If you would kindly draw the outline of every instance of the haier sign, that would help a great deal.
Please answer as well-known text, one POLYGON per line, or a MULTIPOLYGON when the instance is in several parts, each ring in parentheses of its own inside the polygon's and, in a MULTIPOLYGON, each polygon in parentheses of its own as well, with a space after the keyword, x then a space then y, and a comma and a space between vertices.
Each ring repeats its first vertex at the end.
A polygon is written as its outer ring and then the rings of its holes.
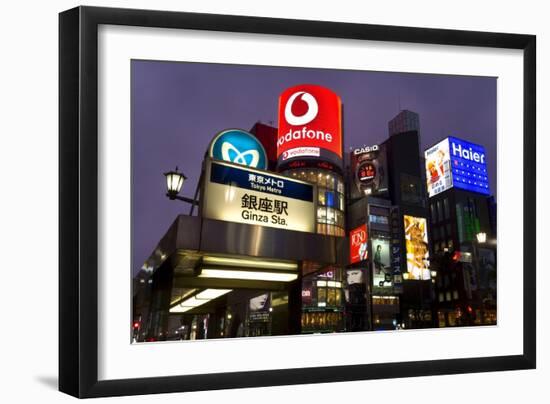
POLYGON ((483 146, 472 143, 453 137, 448 137, 439 143, 428 149, 425 153, 427 182, 428 192, 430 197, 438 194, 452 187, 488 195, 490 194, 489 184, 486 161, 486 154, 483 146))

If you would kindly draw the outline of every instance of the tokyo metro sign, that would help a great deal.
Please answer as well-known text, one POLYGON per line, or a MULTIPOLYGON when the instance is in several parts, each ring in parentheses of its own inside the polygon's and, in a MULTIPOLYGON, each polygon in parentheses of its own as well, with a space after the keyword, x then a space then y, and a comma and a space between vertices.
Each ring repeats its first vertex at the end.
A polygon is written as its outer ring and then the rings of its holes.
POLYGON ((221 132, 212 140, 209 150, 210 157, 220 160, 260 169, 267 169, 267 165, 268 161, 265 149, 258 139, 253 135, 241 129, 229 129, 221 132))

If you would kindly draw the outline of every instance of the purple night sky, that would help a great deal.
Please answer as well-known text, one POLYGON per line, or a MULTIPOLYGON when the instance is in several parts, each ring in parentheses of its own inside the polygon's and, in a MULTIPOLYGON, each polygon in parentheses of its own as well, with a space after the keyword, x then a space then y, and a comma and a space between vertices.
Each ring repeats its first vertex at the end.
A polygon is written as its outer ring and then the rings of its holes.
POLYGON ((163 173, 178 166, 188 178, 180 195, 192 197, 199 178, 201 162, 208 144, 215 134, 226 128, 240 128, 248 130, 258 121, 277 124, 278 95, 288 87, 305 83, 317 84, 328 87, 340 96, 344 107, 344 150, 348 151, 350 147, 381 142, 388 137, 387 123, 402 109, 409 109, 420 114, 421 150, 425 149, 448 135, 483 145, 486 149, 491 192, 496 195, 496 78, 479 77, 274 67, 149 61, 131 61, 132 117, 132 273, 136 274, 178 214, 188 213, 190 205, 177 201, 171 201, 165 196, 166 186, 163 173))

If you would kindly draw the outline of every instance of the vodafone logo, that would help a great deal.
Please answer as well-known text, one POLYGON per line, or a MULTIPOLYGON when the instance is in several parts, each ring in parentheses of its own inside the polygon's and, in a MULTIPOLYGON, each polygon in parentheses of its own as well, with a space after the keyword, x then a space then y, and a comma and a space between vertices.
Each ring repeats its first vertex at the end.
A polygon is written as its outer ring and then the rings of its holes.
POLYGON ((312 95, 306 92, 302 91, 298 91, 290 96, 286 104, 284 113, 286 121, 291 125, 296 126, 305 125, 309 123, 316 118, 319 110, 317 101, 312 95), (300 116, 296 116, 292 111, 292 107, 295 101, 300 95, 301 97, 299 98, 307 104, 307 109, 306 113, 300 116))
POLYGON ((297 159, 328 159, 339 164, 342 157, 341 102, 337 94, 322 86, 311 84, 300 84, 283 91, 279 98, 277 146, 277 156, 278 160, 290 161, 297 159))

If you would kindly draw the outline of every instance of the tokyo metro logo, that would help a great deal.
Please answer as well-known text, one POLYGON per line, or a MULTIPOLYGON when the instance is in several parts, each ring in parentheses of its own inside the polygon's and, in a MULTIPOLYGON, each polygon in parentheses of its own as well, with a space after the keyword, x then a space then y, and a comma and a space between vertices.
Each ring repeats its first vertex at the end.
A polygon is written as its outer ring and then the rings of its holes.
POLYGON ((241 129, 230 129, 220 132, 212 141, 210 147, 210 157, 216 159, 247 166, 252 168, 267 169, 267 156, 264 147, 255 136, 241 129))
POLYGON ((315 119, 318 113, 319 109, 318 104, 315 98, 310 94, 303 91, 299 91, 290 96, 286 104, 284 113, 286 121, 291 125, 297 126, 301 125, 305 125, 309 123, 315 119), (295 102, 298 97, 307 104, 307 110, 304 115, 297 116, 293 113, 292 108, 295 102))
POLYGON ((246 165, 257 169, 260 158, 259 150, 249 149, 251 150, 241 151, 228 141, 222 143, 221 151, 223 160, 243 165, 246 165))

